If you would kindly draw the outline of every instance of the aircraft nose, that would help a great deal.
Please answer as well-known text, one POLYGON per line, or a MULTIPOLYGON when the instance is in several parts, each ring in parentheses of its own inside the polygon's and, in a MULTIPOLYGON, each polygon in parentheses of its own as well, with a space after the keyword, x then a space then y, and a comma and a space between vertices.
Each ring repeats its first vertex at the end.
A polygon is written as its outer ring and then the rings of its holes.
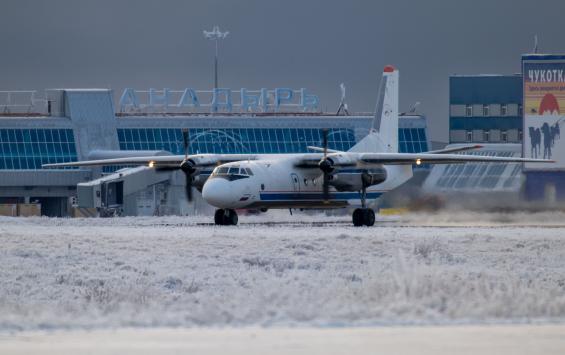
POLYGON ((231 188, 229 181, 222 178, 214 178, 207 180, 203 187, 202 194, 203 198, 210 204, 217 207, 222 208, 226 208, 231 207, 231 204, 233 204, 234 200, 233 188, 231 188))

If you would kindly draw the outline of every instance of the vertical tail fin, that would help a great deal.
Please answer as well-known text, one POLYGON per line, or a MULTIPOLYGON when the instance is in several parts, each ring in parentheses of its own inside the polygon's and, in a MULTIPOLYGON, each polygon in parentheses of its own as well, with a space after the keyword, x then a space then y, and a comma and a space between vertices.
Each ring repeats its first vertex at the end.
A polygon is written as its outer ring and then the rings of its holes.
POLYGON ((398 152, 398 118, 399 86, 399 71, 390 65, 386 65, 384 69, 376 106, 370 133, 349 150, 355 152, 398 152), (384 87, 384 93, 382 92, 384 87))
POLYGON ((383 75, 383 80, 385 80, 384 93, 380 113, 379 110, 375 110, 375 120, 373 128, 377 130, 386 148, 386 152, 398 152, 398 112, 399 90, 399 72, 392 66, 389 65, 384 68, 383 75))

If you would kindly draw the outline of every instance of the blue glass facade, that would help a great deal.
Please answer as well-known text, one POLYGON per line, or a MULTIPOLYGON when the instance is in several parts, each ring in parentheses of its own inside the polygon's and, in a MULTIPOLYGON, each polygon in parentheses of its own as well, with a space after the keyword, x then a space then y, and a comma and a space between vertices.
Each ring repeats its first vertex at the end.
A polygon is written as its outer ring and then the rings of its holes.
MULTIPOLYGON (((309 128, 278 128, 256 129, 252 128, 232 129, 211 129, 195 128, 189 130, 190 153, 295 153, 308 152, 307 146, 322 146, 322 130, 309 128)), ((41 164, 77 161, 77 153, 72 129, 0 129, 0 169, 41 169, 41 164)), ((117 130, 121 150, 165 150, 175 154, 183 154, 182 132, 180 128, 123 128, 117 130)), ((425 128, 399 128, 400 151, 409 153, 428 151, 428 146, 425 128)), ((355 136, 352 128, 329 129, 328 140, 329 148, 346 151, 356 144, 355 136)))
MULTIPOLYGON (((189 130, 190 152, 194 154, 205 153, 292 153, 308 152, 307 146, 321 146, 322 136, 322 129, 298 128, 276 128, 256 129, 252 128, 232 129, 206 129, 197 128, 189 130)), ((181 129, 146 128, 118 129, 118 138, 121 150, 165 150, 175 154, 183 154, 183 142, 181 129)), ((328 145, 330 149, 347 150, 357 143, 352 129, 330 129, 328 135, 328 145)))
POLYGON ((41 164, 77 161, 77 154, 72 129, 0 129, 0 169, 41 169, 41 164))
POLYGON ((402 153, 418 153, 428 151, 428 146, 426 132, 424 128, 403 128, 399 130, 399 151, 402 153))
MULTIPOLYGON (((205 129, 198 128, 189 130, 190 152, 195 154, 200 153, 293 153, 308 152, 307 146, 322 146, 322 130, 306 128, 278 128, 256 129, 251 128, 235 129, 205 129)), ((183 154, 182 129, 148 128, 117 129, 120 149, 125 150, 165 150, 175 154, 183 154)), ((428 146, 425 128, 399 128, 400 151, 410 153, 428 151, 428 146)), ((328 145, 330 149, 348 151, 356 142, 353 129, 342 129, 330 129, 328 136, 328 145)))

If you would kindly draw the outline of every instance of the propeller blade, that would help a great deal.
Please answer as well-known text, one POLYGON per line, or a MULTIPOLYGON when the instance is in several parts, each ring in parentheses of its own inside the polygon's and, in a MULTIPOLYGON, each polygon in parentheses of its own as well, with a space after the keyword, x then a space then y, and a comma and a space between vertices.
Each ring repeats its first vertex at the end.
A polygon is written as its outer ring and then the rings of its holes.
POLYGON ((323 195, 324 201, 325 203, 329 203, 329 174, 325 172, 323 174, 323 195))
POLYGON ((322 134, 323 132, 323 140, 322 144, 323 148, 324 159, 326 159, 327 155, 328 143, 328 129, 323 129, 322 134))
MULTIPOLYGON (((324 167, 321 166, 323 174, 323 194, 324 202, 327 203, 329 202, 329 175, 328 168, 324 167)), ((326 165, 327 165, 328 140, 328 129, 323 129, 323 143, 322 141, 323 149, 323 158, 322 162, 326 165)))
POLYGON ((188 163, 189 149, 189 142, 188 135, 189 131, 187 127, 182 129, 183 142, 183 146, 185 158, 181 164, 180 168, 185 175, 186 180, 185 189, 186 196, 188 201, 191 202, 193 198, 192 189, 193 181, 193 177, 192 175, 194 171, 192 166, 188 163))
POLYGON ((190 203, 192 201, 193 197, 192 191, 192 187, 193 177, 189 174, 185 172, 186 182, 185 191, 187 199, 190 203))
POLYGON ((187 128, 183 128, 182 130, 183 140, 183 145, 185 157, 185 161, 186 160, 188 159, 189 151, 188 131, 188 129, 187 128))

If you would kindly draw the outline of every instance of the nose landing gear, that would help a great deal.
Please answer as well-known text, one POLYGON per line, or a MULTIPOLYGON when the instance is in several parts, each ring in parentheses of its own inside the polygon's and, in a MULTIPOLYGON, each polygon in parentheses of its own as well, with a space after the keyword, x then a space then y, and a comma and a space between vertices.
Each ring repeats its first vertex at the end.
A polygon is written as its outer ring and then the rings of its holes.
POLYGON ((217 209, 214 216, 214 221, 216 225, 237 225, 238 221, 238 216, 235 210, 231 209, 217 209))

